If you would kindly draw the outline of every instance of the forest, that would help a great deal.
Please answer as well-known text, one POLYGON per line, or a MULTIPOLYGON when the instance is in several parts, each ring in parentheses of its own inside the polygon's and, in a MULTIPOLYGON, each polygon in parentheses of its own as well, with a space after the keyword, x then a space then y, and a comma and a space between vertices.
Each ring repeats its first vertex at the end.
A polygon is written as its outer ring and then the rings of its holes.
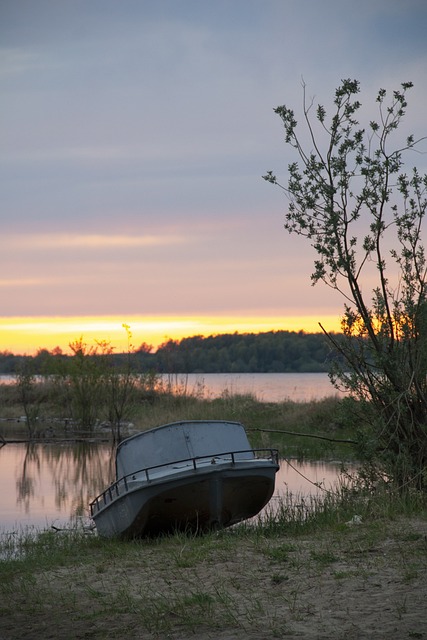
MULTIPOLYGON (((302 331, 272 331, 263 333, 238 333, 188 337, 178 341, 170 339, 162 344, 154 351, 151 346, 144 343, 138 348, 130 349, 128 353, 115 353, 111 345, 108 350, 108 358, 118 365, 130 364, 135 372, 180 373, 226 373, 311 372, 324 372, 328 370, 328 361, 332 357, 330 346, 322 333, 306 333, 302 331)), ((6 351, 0 352, 0 374, 14 374, 22 368, 23 363, 30 364, 33 372, 37 374, 55 373, 59 367, 77 356, 64 354, 58 347, 51 351, 42 348, 33 356, 20 356, 6 351)), ((95 346, 90 351, 94 357, 102 358, 106 351, 104 343, 103 348, 95 346)))

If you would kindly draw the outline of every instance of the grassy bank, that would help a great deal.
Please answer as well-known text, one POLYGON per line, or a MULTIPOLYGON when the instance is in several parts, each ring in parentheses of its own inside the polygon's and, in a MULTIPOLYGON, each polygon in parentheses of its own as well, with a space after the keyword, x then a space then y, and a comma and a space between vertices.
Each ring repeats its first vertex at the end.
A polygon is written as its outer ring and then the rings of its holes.
POLYGON ((427 557, 427 505, 420 496, 401 498, 392 494, 363 497, 347 490, 314 503, 309 517, 302 518, 298 504, 285 502, 277 519, 249 526, 245 525, 199 537, 174 536, 152 540, 127 541, 106 540, 76 531, 43 533, 38 535, 12 535, 2 544, 0 570, 0 637, 6 640, 29 638, 157 639, 183 640, 191 637, 230 640, 307 637, 312 638, 426 638, 425 606, 427 557))
MULTIPOLYGON (((291 457, 318 459, 334 458, 341 460, 351 460, 356 457, 352 446, 334 441, 352 439, 357 425, 349 426, 342 416, 342 401, 335 397, 317 401, 305 402, 286 401, 277 403, 260 402, 253 395, 236 395, 226 392, 219 398, 211 399, 203 397, 197 390, 189 392, 184 388, 174 393, 162 390, 156 392, 139 387, 128 407, 122 429, 124 437, 134 432, 181 420, 226 420, 242 422, 246 428, 253 446, 270 446, 278 448, 282 454, 291 457), (310 434, 324 438, 309 438, 310 434)), ((31 410, 34 415, 34 438, 88 437, 109 437, 108 406, 99 406, 95 424, 91 428, 79 426, 78 420, 73 416, 73 408, 63 390, 48 382, 43 382, 33 386, 31 400, 31 410)), ((16 386, 2 384, 0 388, 0 437, 27 439, 29 434, 22 399, 16 386)))
MULTIPOLYGON (((106 640, 121 637, 131 640, 187 640, 192 637, 220 640, 268 640, 272 638, 315 638, 333 640, 375 638, 426 638, 425 601, 427 594, 427 496, 409 492, 402 496, 386 486, 363 492, 357 485, 344 484, 335 493, 325 492, 321 497, 309 499, 288 495, 271 517, 200 537, 178 535, 148 540, 123 541, 99 539, 94 532, 77 531, 11 532, 0 540, 0 638, 5 640, 58 638, 106 640)), ((352 459, 356 453, 352 447, 335 441, 353 438, 357 425, 343 419, 342 402, 335 398, 309 403, 261 403, 251 396, 224 395, 217 399, 205 399, 196 394, 171 394, 167 392, 138 396, 133 404, 128 432, 184 419, 220 419, 242 421, 254 446, 276 446, 284 457, 352 459)), ((59 402, 43 385, 32 399, 38 411, 36 437, 62 437, 108 437, 108 426, 99 424, 87 433, 67 419, 68 406, 59 402)), ((17 419, 23 412, 14 388, 0 389, 0 426, 2 437, 27 435, 26 423, 17 419)))

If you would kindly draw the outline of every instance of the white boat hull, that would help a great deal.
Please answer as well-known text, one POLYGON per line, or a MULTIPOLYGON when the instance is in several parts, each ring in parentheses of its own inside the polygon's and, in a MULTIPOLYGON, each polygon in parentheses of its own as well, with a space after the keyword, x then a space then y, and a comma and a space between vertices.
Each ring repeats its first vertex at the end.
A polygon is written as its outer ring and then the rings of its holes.
POLYGON ((132 437, 120 443, 116 456, 117 480, 90 504, 91 516, 95 523, 99 535, 106 537, 130 537, 150 536, 177 531, 201 532, 229 526, 256 515, 269 501, 274 491, 275 475, 279 468, 276 450, 251 450, 244 429, 239 423, 193 421, 166 425, 132 437), (177 450, 180 455, 191 452, 192 456, 184 459, 177 459, 173 457, 177 450), (161 463, 152 466, 139 465, 153 459, 161 463), (233 449, 225 449, 226 445, 234 445, 233 449))
POLYGON ((221 465, 196 472, 186 473, 172 479, 150 483, 136 480, 127 492, 109 502, 92 516, 99 534, 106 537, 121 536, 125 537, 152 536, 177 530, 182 531, 202 532, 217 528, 230 526, 255 515, 267 504, 273 494, 276 470, 270 463, 264 464, 260 462, 254 465, 246 464, 225 468, 221 465))

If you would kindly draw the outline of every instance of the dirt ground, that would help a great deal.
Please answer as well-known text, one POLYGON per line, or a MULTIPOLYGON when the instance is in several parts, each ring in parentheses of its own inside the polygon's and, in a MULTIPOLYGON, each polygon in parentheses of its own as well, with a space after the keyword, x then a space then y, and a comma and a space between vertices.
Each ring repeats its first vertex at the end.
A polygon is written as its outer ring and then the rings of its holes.
POLYGON ((36 576, 27 587, 17 582, 0 605, 0 640, 70 639, 183 640, 195 638, 202 640, 269 640, 273 638, 335 640, 400 640, 427 637, 427 524, 426 520, 408 519, 391 522, 363 523, 319 536, 275 537, 234 537, 222 534, 205 544, 193 539, 128 546, 122 555, 107 549, 97 553, 90 566, 59 567, 36 576), (6 601, 16 602, 13 611, 6 601))

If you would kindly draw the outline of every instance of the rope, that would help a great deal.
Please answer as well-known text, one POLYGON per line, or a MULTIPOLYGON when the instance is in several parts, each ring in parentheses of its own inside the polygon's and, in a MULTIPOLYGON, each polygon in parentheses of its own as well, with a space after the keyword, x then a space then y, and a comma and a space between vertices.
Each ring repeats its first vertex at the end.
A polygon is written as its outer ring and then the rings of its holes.
POLYGON ((247 429, 248 432, 255 431, 260 432, 271 433, 284 434, 296 436, 307 437, 315 438, 338 443, 352 444, 356 445, 357 441, 349 439, 341 439, 331 438, 326 436, 322 436, 314 434, 310 434, 283 430, 279 430, 256 428, 247 429))
POLYGON ((320 484, 321 483, 314 482, 311 480, 306 476, 298 469, 286 458, 282 458, 292 469, 308 482, 314 486, 329 494, 332 494, 333 492, 327 489, 320 484))

